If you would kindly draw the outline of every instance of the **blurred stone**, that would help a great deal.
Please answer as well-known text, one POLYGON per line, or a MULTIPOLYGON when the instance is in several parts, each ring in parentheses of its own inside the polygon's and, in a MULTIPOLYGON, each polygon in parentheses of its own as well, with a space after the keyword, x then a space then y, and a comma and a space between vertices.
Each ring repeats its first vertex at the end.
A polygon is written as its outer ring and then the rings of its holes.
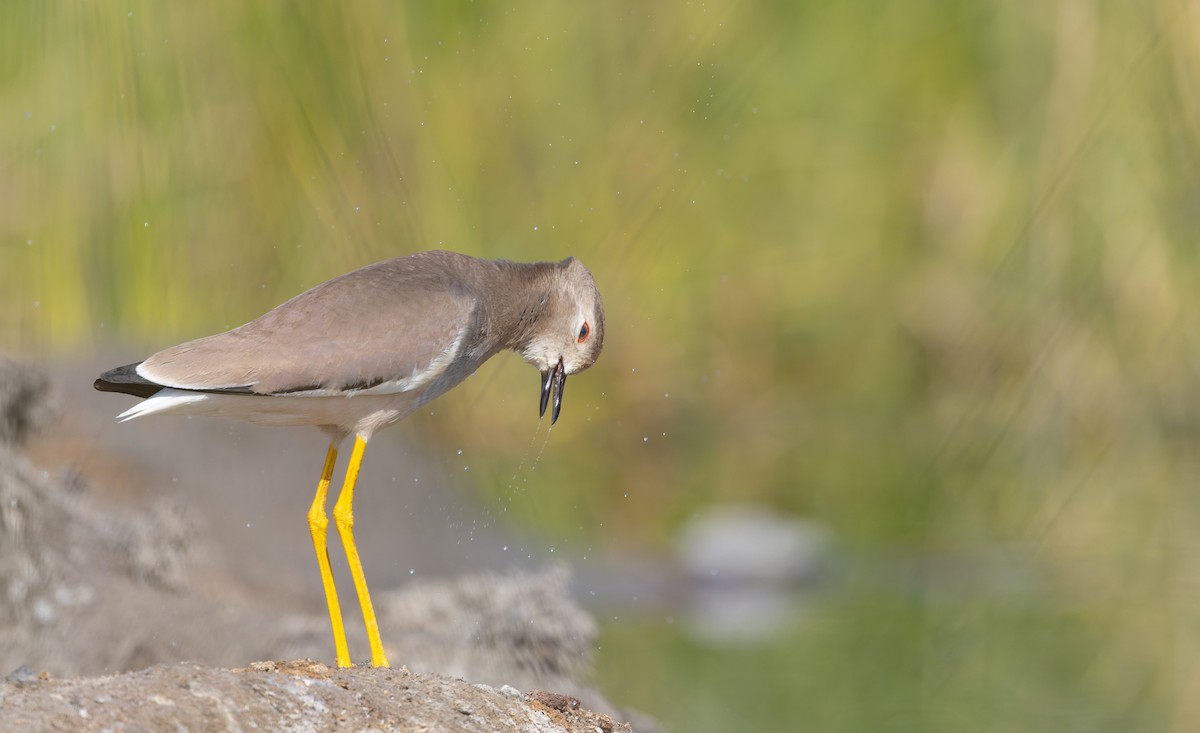
MULTIPOLYGON (((165 634, 158 643, 141 635, 155 633, 179 620, 171 606, 187 605, 177 591, 185 586, 192 527, 181 507, 159 502, 145 512, 123 513, 106 510, 47 471, 37 469, 8 446, 0 446, 0 664, 28 663, 63 674, 117 667, 131 663, 156 645, 166 652, 172 641, 165 634), (165 614, 162 625, 148 623, 144 603, 165 614)), ((153 661, 166 661, 156 653, 151 654, 153 661)))
POLYGON ((18 687, 24 687, 36 684, 41 681, 38 675, 33 672, 27 665, 22 665, 6 676, 6 681, 18 687))
POLYGON ((832 543, 831 531, 821 525, 794 517, 786 517, 762 507, 740 505, 714 508, 696 518, 683 528, 677 545, 684 565, 693 578, 707 582, 724 583, 753 582, 786 585, 799 584, 818 580, 826 566, 832 543))
POLYGON ((399 655, 412 670, 437 672, 498 686, 506 683, 522 687, 532 687, 539 679, 545 685, 548 678, 578 678, 590 669, 598 629, 591 617, 568 599, 569 572, 561 565, 542 572, 517 572, 501 576, 492 574, 468 576, 452 580, 415 582, 382 598, 380 614, 388 620, 389 638, 399 641, 399 655))
MULTIPOLYGON (((152 582, 164 587, 183 586, 191 524, 184 518, 182 508, 158 501, 149 513, 124 514, 100 509, 79 488, 81 480, 72 470, 57 476, 36 468, 15 449, 36 429, 48 423, 54 412, 50 405, 50 383, 40 371, 0 357, 0 651, 11 663, 36 662, 38 666, 57 667, 60 651, 45 643, 46 637, 87 624, 87 619, 111 600, 111 591, 152 582)), ((60 671, 72 671, 69 664, 60 671)))
POLYGON ((712 509, 685 526, 678 541, 678 550, 683 564, 692 582, 687 627, 694 636, 715 643, 762 642, 777 634, 796 612, 802 587, 815 585, 826 573, 832 546, 832 535, 825 527, 805 520, 782 516, 765 508, 750 506, 726 506, 712 509))
POLYGON ((50 382, 44 373, 7 357, 0 356, 0 445, 18 445, 39 429, 45 426, 54 415, 50 392, 50 382))
POLYGON ((378 595, 376 606, 390 654, 415 672, 432 672, 482 683, 498 689, 503 696, 521 697, 520 689, 548 689, 580 700, 585 708, 629 721, 639 731, 658 731, 661 727, 650 717, 615 707, 596 689, 584 681, 591 671, 598 630, 592 618, 571 600, 568 588, 572 576, 565 566, 555 566, 543 571, 472 575, 450 580, 416 581, 399 590, 378 595))

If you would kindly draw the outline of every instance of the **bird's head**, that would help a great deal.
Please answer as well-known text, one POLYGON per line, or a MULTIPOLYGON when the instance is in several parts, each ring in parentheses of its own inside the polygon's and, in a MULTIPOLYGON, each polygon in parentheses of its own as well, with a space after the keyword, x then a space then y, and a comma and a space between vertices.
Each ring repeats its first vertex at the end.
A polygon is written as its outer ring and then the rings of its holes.
POLYGON ((552 425, 559 415, 566 376, 584 371, 596 361, 602 349, 604 334, 604 312, 601 297, 590 272, 577 260, 572 257, 557 263, 554 282, 533 334, 521 351, 524 358, 538 370, 541 376, 540 412, 544 415, 548 403, 553 395, 552 425))

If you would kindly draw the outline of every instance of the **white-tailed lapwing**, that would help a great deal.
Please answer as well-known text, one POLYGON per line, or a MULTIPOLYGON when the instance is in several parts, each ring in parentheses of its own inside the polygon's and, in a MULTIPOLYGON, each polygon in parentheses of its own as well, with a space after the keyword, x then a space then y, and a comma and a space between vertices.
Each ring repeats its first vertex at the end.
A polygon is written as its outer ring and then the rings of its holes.
POLYGON ((122 421, 151 414, 208 415, 236 418, 268 426, 318 426, 331 440, 308 520, 329 610, 338 666, 351 665, 326 545, 326 498, 340 443, 351 433, 356 437, 344 484, 333 511, 364 617, 374 666, 388 666, 353 534, 353 493, 365 446, 375 432, 398 421, 464 380, 491 356, 507 348, 518 352, 541 373, 540 414, 553 397, 551 423, 558 419, 566 376, 588 369, 600 354, 605 329, 602 301, 590 272, 576 259, 529 264, 479 259, 451 252, 433 251, 392 259, 363 267, 314 287, 239 328, 167 348, 140 362, 106 371, 95 383, 96 389, 131 394, 145 400, 118 416, 122 421))

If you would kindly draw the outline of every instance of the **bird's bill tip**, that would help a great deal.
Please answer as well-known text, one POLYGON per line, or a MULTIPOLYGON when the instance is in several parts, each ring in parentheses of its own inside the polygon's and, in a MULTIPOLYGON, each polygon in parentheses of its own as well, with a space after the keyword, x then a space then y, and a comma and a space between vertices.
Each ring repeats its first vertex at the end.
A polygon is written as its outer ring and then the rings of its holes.
POLYGON ((553 396, 553 405, 551 413, 551 426, 556 422, 561 410, 562 396, 567 374, 561 356, 557 363, 554 367, 541 372, 541 388, 539 416, 544 416, 553 396))

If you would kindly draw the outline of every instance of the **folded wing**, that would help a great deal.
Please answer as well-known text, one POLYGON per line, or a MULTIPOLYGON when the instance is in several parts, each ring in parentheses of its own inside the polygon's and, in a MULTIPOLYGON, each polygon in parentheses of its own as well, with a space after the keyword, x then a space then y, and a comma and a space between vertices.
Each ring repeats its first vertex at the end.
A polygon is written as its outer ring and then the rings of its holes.
POLYGON ((392 260, 365 267, 319 285, 238 328, 162 350, 136 366, 136 375, 152 383, 178 389, 274 395, 332 395, 350 392, 379 394, 410 391, 441 378, 478 324, 476 296, 435 268, 421 268, 421 262, 410 257, 392 260))

